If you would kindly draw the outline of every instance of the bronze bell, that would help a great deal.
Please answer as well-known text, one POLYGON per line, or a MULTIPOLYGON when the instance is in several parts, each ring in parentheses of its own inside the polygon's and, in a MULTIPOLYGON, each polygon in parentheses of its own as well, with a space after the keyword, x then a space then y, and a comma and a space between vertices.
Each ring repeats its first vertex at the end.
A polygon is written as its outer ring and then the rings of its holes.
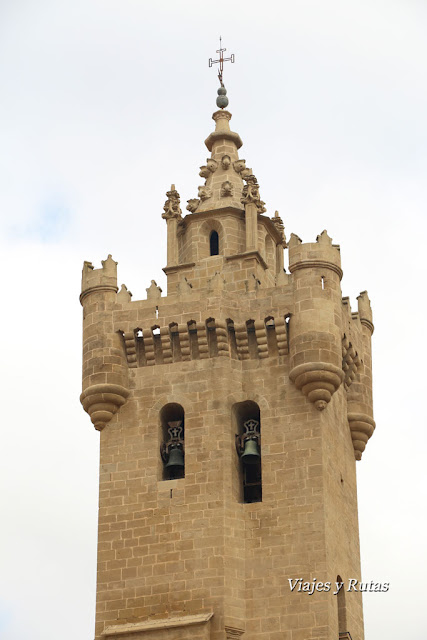
POLYGON ((259 463, 260 459, 260 455, 257 442, 252 439, 247 439, 244 444, 244 450, 241 456, 241 460, 246 464, 251 465, 259 463))
POLYGON ((169 458, 167 463, 164 468, 173 471, 183 470, 184 466, 184 455, 182 449, 178 448, 174 448, 170 450, 169 458))

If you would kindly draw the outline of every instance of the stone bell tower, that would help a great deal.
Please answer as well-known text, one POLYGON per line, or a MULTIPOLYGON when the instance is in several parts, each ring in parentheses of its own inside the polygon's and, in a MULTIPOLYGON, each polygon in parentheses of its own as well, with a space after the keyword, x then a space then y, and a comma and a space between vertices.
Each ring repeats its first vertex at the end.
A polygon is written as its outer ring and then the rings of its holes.
POLYGON ((147 640, 276 640, 364 640, 361 592, 342 590, 335 596, 335 581, 360 580, 360 566, 355 467, 373 430, 371 367, 372 314, 366 290, 358 298, 358 311, 352 313, 348 299, 341 296, 341 250, 324 231, 308 244, 292 233, 287 246, 281 217, 267 215, 253 171, 238 154, 243 141, 230 128, 231 114, 222 108, 214 113, 215 129, 204 141, 210 154, 198 174, 205 180, 183 214, 174 184, 168 192, 163 214, 167 227, 167 295, 152 281, 145 300, 132 301, 127 287, 117 288, 117 263, 109 256, 98 270, 84 262, 81 299, 83 310, 83 390, 81 400, 101 438, 96 639, 147 640), (333 584, 331 589, 310 592, 290 585, 313 581, 333 584), (284 271, 284 249, 289 253, 289 274, 284 271))

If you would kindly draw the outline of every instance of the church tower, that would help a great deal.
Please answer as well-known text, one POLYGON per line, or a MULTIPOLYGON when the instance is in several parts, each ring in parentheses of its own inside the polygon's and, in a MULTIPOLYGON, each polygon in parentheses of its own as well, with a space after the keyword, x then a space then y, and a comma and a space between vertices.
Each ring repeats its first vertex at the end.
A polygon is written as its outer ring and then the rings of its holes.
POLYGON ((310 640, 364 639, 361 592, 346 589, 350 579, 361 581, 355 467, 373 430, 371 358, 372 313, 366 290, 358 298, 358 312, 351 312, 348 298, 342 298, 340 249, 324 230, 308 244, 292 233, 287 244, 279 213, 268 216, 254 172, 238 154, 243 140, 231 129, 225 89, 220 87, 214 130, 204 142, 210 155, 200 170, 201 186, 183 214, 178 191, 172 184, 162 214, 167 226, 167 296, 152 279, 145 300, 133 301, 127 287, 117 288, 117 263, 109 255, 98 270, 85 261, 80 299, 83 307, 83 406, 101 437, 96 640, 310 640), (311 592, 302 586, 306 583, 332 583, 311 592), (284 270, 284 250, 289 254, 289 274, 284 270), (345 583, 336 596, 335 581, 345 583))

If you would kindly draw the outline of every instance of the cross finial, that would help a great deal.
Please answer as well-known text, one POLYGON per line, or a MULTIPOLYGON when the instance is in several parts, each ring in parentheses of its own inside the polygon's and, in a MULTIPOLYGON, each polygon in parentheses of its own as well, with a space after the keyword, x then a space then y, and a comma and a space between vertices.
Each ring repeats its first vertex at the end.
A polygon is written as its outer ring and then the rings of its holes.
POLYGON ((220 83, 221 87, 223 87, 223 65, 225 61, 229 61, 234 64, 235 58, 233 53, 229 58, 224 58, 224 53, 227 49, 222 47, 222 38, 221 35, 219 39, 220 41, 220 46, 216 53, 219 53, 219 60, 212 60, 212 58, 209 59, 209 67, 213 67, 213 64, 219 63, 219 69, 218 76, 220 83))

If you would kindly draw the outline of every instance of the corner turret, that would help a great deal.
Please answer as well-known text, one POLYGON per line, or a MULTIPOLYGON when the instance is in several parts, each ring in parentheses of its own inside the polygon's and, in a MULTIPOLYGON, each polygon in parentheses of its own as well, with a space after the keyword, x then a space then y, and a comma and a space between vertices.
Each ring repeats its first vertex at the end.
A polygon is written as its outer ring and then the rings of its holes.
POLYGON ((293 277, 295 300, 295 312, 291 320, 290 335, 291 372, 290 377, 295 384, 319 410, 323 410, 343 381, 341 336, 342 332, 340 319, 341 295, 340 282, 342 275, 339 247, 333 243, 325 230, 317 238, 316 243, 303 244, 299 238, 292 233, 289 245, 289 269, 293 277))
POLYGON ((82 291, 79 299, 83 307, 83 391, 80 397, 81 403, 90 416, 92 422, 97 430, 102 430, 119 408, 124 404, 129 393, 127 386, 127 365, 119 335, 113 330, 112 311, 117 299, 117 264, 109 254, 107 259, 102 262, 102 269, 94 269, 92 262, 84 262, 82 274, 82 291))
POLYGON ((367 443, 375 428, 375 422, 373 418, 372 368, 371 336, 374 330, 372 311, 367 291, 362 291, 358 297, 358 313, 353 314, 353 320, 359 323, 361 336, 361 347, 363 352, 357 378, 349 389, 348 394, 348 418, 356 459, 360 460, 367 443))

